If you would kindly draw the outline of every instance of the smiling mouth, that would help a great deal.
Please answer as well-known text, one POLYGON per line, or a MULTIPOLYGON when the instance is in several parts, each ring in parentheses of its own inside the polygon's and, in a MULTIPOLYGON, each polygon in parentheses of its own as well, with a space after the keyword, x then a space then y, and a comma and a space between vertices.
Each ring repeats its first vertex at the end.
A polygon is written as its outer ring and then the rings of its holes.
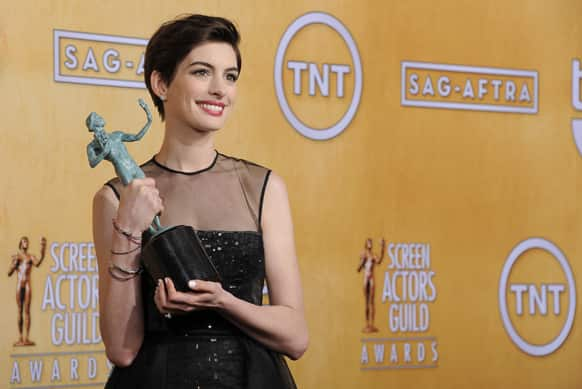
POLYGON ((225 107, 225 104, 218 102, 213 102, 201 101, 196 103, 203 111, 213 116, 218 116, 222 115, 223 112, 225 107))

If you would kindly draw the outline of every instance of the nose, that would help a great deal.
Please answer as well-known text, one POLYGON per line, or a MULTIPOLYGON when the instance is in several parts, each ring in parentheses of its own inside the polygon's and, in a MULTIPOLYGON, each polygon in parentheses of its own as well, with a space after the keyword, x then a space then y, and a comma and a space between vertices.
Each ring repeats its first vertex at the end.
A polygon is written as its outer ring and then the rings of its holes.
POLYGON ((215 75, 211 80, 209 87, 209 93, 214 96, 218 98, 222 98, 225 94, 225 86, 224 81, 222 77, 218 75, 215 75))

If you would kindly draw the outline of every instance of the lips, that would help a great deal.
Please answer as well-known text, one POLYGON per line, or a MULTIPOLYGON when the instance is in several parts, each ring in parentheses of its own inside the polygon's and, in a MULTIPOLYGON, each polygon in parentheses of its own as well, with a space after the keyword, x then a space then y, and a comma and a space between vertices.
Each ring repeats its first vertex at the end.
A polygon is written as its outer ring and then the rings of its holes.
POLYGON ((195 103, 206 113, 212 116, 221 116, 224 110, 225 106, 225 104, 220 102, 212 101, 199 101, 195 103))

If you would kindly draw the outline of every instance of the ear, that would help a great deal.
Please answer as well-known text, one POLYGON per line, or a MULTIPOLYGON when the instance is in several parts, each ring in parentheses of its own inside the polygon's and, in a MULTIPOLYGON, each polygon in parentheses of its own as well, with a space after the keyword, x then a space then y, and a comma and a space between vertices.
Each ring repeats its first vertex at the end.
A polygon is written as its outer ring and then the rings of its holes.
POLYGON ((168 89, 166 84, 164 80, 162 79, 161 75, 158 71, 154 70, 151 74, 150 77, 150 81, 152 88, 154 92, 162 101, 166 99, 167 89, 168 89))

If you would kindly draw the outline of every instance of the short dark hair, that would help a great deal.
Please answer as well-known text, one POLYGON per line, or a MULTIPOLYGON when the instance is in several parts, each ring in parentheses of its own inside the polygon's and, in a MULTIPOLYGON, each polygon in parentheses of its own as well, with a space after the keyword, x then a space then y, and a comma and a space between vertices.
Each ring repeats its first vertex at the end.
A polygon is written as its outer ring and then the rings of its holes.
POLYGON ((154 92, 152 88, 150 78, 153 71, 158 71, 163 81, 169 86, 174 78, 177 66, 188 54, 194 47, 206 42, 222 42, 230 44, 236 53, 238 69, 240 73, 242 63, 239 48, 240 36, 234 24, 225 18, 201 15, 191 14, 167 22, 161 25, 148 42, 145 54, 144 75, 146 85, 154 103, 163 121, 164 119, 164 111, 163 102, 154 92))

